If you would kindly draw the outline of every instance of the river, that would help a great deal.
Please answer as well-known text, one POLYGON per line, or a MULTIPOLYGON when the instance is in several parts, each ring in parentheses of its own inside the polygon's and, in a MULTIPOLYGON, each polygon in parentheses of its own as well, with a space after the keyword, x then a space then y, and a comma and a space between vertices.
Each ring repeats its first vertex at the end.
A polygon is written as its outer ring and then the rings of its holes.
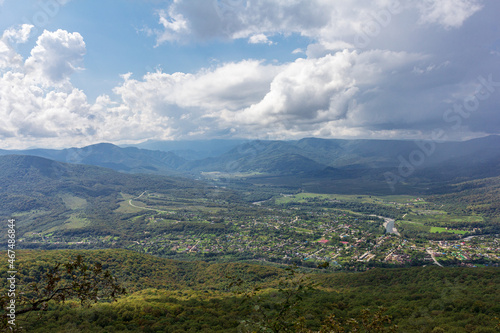
POLYGON ((393 219, 381 216, 377 216, 380 218, 384 219, 384 226, 386 229, 386 233, 389 234, 394 234, 400 236, 400 235, 396 228, 395 227, 395 220, 393 219))

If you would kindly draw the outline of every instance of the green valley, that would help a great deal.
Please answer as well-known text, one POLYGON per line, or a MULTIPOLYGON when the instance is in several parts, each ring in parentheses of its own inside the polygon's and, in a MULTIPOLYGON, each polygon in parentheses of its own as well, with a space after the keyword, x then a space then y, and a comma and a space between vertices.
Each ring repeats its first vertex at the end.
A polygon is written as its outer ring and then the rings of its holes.
MULTIPOLYGON (((368 182, 353 179, 329 182, 317 175, 311 183, 311 175, 273 175, 239 171, 186 177, 123 173, 95 166, 67 164, 32 156, 0 156, 0 179, 3 217, 15 219, 17 281, 21 292, 28 296, 33 282, 43 278, 57 262, 68 262, 80 254, 87 263, 98 262, 129 292, 114 302, 102 301, 90 308, 80 307, 76 299, 70 297, 63 303, 50 300, 42 313, 19 315, 19 322, 34 331, 128 332, 252 332, 264 326, 276 332, 329 332, 340 327, 347 332, 371 332, 366 325, 378 325, 381 331, 416 332, 493 332, 498 325, 498 267, 500 260, 498 193, 500 186, 499 177, 437 182, 425 190, 407 183, 403 193, 371 190, 384 184, 372 176, 368 182)), ((0 238, 3 247, 7 248, 9 236, 5 232, 0 238)))

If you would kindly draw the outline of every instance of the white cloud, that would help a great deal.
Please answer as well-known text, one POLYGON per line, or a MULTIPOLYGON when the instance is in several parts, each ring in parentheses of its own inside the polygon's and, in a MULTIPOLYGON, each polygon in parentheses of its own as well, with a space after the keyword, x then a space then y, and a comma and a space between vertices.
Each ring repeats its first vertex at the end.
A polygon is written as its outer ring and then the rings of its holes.
POLYGON ((423 24, 438 24, 448 29, 460 27, 464 21, 482 8, 478 0, 426 0, 422 2, 407 0, 378 0, 374 1, 352 0, 339 1, 321 0, 221 0, 217 1, 195 0, 177 0, 166 9, 160 12, 160 23, 164 29, 158 33, 158 43, 184 39, 202 39, 225 38, 230 39, 249 38, 250 42, 266 41, 273 34, 287 34, 294 33, 309 37, 320 43, 328 43, 336 49, 341 45, 356 46, 354 41, 360 34, 377 35, 379 30, 391 24, 394 17, 404 11, 414 13, 419 17, 417 21, 423 24))
POLYGON ((238 135, 259 136, 271 134, 277 136, 309 135, 328 132, 333 129, 344 128, 343 133, 348 133, 348 128, 366 129, 365 118, 372 118, 371 125, 384 124, 394 119, 393 108, 375 118, 369 114, 369 105, 378 101, 379 97, 373 91, 387 89, 384 78, 397 76, 398 71, 411 73, 417 62, 426 58, 422 55, 383 51, 357 52, 344 51, 314 59, 299 59, 286 65, 272 65, 254 60, 223 64, 217 67, 201 70, 195 74, 183 73, 170 74, 159 72, 149 73, 140 80, 135 79, 129 74, 123 76, 123 84, 115 88, 114 92, 119 98, 113 101, 108 96, 92 106, 92 112, 104 116, 99 122, 107 125, 101 127, 101 135, 108 139, 120 140, 129 135, 130 139, 151 138, 185 138, 190 135, 213 136, 230 129, 238 135))
MULTIPOLYGON (((444 12, 446 2, 428 1, 421 5, 402 0, 398 10, 390 7, 391 0, 364 1, 356 0, 334 2, 327 0, 247 0, 192 1, 176 0, 169 8, 159 14, 163 30, 158 33, 158 42, 200 40, 215 38, 241 38, 248 41, 269 43, 275 34, 286 36, 295 33, 310 37, 312 42, 305 48, 292 51, 305 53, 306 58, 283 63, 252 59, 229 62, 191 72, 166 73, 158 70, 138 78, 131 73, 122 75, 123 81, 113 89, 113 94, 99 96, 96 101, 89 102, 84 92, 72 86, 71 77, 81 69, 86 48, 82 35, 61 30, 42 32, 26 61, 16 50, 15 44, 27 41, 30 34, 29 25, 6 30, 0 40, 0 137, 4 146, 48 145, 57 146, 80 145, 106 141, 119 143, 152 139, 176 139, 227 135, 269 138, 288 138, 309 136, 334 137, 422 137, 429 128, 443 125, 442 115, 449 105, 471 94, 470 83, 487 68, 496 68, 482 56, 476 57, 476 50, 492 39, 483 30, 463 48, 458 27, 476 10, 471 1, 459 1, 460 5, 450 19, 444 12), (390 24, 381 32, 384 36, 378 40, 376 35, 366 35, 374 40, 370 47, 356 50, 355 36, 368 30, 367 22, 375 22, 382 17, 386 10, 391 13, 390 24), (436 33, 447 39, 433 38, 436 33), (441 50, 442 42, 450 43, 441 50)), ((481 113, 475 114, 492 128, 499 125, 493 114, 499 99, 492 94, 490 100, 481 103, 481 113)), ((498 64, 498 57, 486 50, 489 57, 498 64)), ((481 24, 479 19, 463 28, 481 24)), ((483 130, 479 121, 475 132, 483 130)), ((272 49, 279 51, 282 43, 272 49)), ((468 124, 473 124, 471 115, 468 124)), ((494 76, 495 83, 500 77, 494 76)))
POLYGON ((4 32, 0 45, 0 119, 0 135, 8 145, 37 139, 50 138, 57 141, 62 138, 85 141, 87 136, 92 135, 95 131, 89 104, 85 95, 82 91, 73 87, 69 82, 69 75, 76 69, 75 64, 80 62, 85 49, 84 41, 79 34, 71 34, 62 30, 53 33, 46 31, 40 36, 29 58, 24 62, 22 57, 14 51, 9 42, 26 42, 32 27, 25 24, 18 29, 9 29, 4 32))
MULTIPOLYGON (((365 112, 366 105, 379 98, 378 94, 373 94, 369 92, 384 89, 384 81, 390 75, 396 80, 398 71, 411 72, 415 62, 425 59, 425 55, 400 53, 385 51, 373 51, 361 53, 346 50, 332 55, 330 54, 320 58, 298 59, 286 66, 275 77, 272 82, 268 93, 260 101, 240 110, 233 111, 225 110, 221 113, 221 117, 229 124, 237 124, 254 128, 279 128, 287 133, 298 131, 302 133, 319 130, 325 126, 329 127, 336 122, 350 122, 351 127, 361 126, 362 118, 358 119, 357 115, 365 112)), ((372 125, 392 120, 394 107, 387 114, 379 113, 378 121, 372 118, 372 125)))
POLYGON ((8 39, 16 43, 26 43, 34 26, 29 24, 22 24, 18 29, 12 28, 5 30, 2 36, 2 39, 8 39))
POLYGON ((68 84, 70 76, 76 71, 81 69, 79 66, 83 60, 83 57, 86 51, 86 47, 82 36, 78 33, 69 33, 63 30, 59 30, 52 32, 45 30, 38 39, 36 45, 31 51, 31 55, 26 61, 25 66, 27 74, 35 80, 49 86, 57 85, 68 84))
POLYGON ((0 40, 0 69, 10 67, 15 67, 19 68, 22 64, 23 60, 21 56, 13 49, 12 44, 20 43, 24 43, 28 40, 30 32, 33 27, 32 25, 25 24, 17 28, 11 28, 4 31, 0 40))
POLYGON ((348 74, 353 65, 346 52, 345 54, 329 55, 319 59, 299 59, 290 65, 276 76, 271 84, 270 90, 261 101, 235 114, 234 120, 244 123, 264 125, 266 126, 278 122, 316 121, 320 118, 333 118, 342 117, 345 111, 341 108, 335 108, 336 101, 331 100, 337 96, 342 95, 352 95, 355 82, 348 74))
POLYGON ((5 67, 0 77, 0 117, 4 120, 0 125, 0 136, 4 145, 49 144, 70 145, 108 141, 119 143, 155 139, 187 138, 191 136, 212 137, 228 133, 239 136, 277 138, 312 136, 357 137, 417 136, 423 133, 410 129, 414 124, 442 116, 441 104, 433 106, 440 96, 467 95, 455 85, 442 92, 428 84, 441 78, 448 69, 449 63, 436 64, 431 57, 417 53, 374 50, 361 52, 345 50, 278 65, 257 60, 247 60, 226 63, 192 73, 166 73, 159 71, 147 74, 138 80, 130 73, 122 75, 123 82, 113 90, 114 96, 101 95, 94 103, 89 103, 83 91, 73 87, 69 78, 84 55, 84 42, 80 35, 61 31, 43 33, 24 65, 17 55, 10 58, 10 68, 5 67), (44 61, 57 50, 61 51, 58 57, 44 61), (62 68, 52 68, 61 63, 62 68), (426 91, 420 86, 429 86, 426 91))
POLYGON ((183 73, 177 73, 169 74, 160 72, 150 73, 144 76, 142 81, 130 79, 129 75, 124 77, 126 81, 120 86, 115 88, 114 92, 121 97, 123 101, 129 105, 136 105, 146 100, 148 105, 143 105, 139 108, 160 110, 168 105, 176 105, 183 108, 202 108, 209 111, 223 108, 236 109, 258 100, 266 94, 269 85, 274 76, 279 71, 279 67, 264 64, 260 61, 254 60, 246 60, 236 63, 227 63, 214 68, 204 69, 195 74, 183 73))
POLYGON ((65 137, 81 137, 90 133, 92 125, 88 115, 89 106, 84 93, 74 88, 69 91, 61 91, 47 90, 37 85, 23 73, 6 72, 0 78, 0 116, 2 120, 0 127, 0 133, 10 133, 20 140, 26 137, 50 137, 54 138, 65 137))
POLYGON ((428 23, 436 23, 441 25, 448 29, 460 27, 464 22, 466 20, 475 13, 483 8, 483 7, 478 0, 425 0, 420 3, 419 7, 421 14, 420 22, 423 24, 428 23))
POLYGON ((255 34, 257 35, 250 36, 249 40, 248 40, 250 44, 265 44, 272 45, 273 43, 273 42, 269 40, 267 36, 263 34, 255 34))
MULTIPOLYGON (((0 99, 1 117, 8 120, 0 130, 5 140, 22 140, 29 143, 32 138, 68 142, 138 141, 150 138, 162 139, 175 138, 186 138, 192 135, 203 136, 215 136, 232 128, 237 135, 292 135, 324 132, 333 128, 347 127, 349 121, 352 128, 363 126, 358 119, 353 120, 353 116, 368 102, 363 95, 366 91, 376 88, 380 78, 406 66, 411 70, 414 62, 423 56, 377 51, 361 53, 344 51, 314 59, 299 59, 289 64, 275 65, 255 60, 227 63, 193 73, 164 73, 160 71, 146 74, 142 79, 134 79, 131 73, 123 75, 123 83, 114 89, 115 97, 102 95, 92 104, 88 102, 84 93, 68 84, 62 86, 54 83, 50 88, 44 82, 52 80, 33 80, 31 74, 6 72, 0 81, 0 95, 9 97, 0 99)), ((64 44, 65 38, 50 39, 64 44)), ((50 76, 50 72, 41 71, 40 75, 50 76)), ((71 44, 78 51, 80 43, 71 44)), ((383 123, 387 118, 378 120, 383 123)))
MULTIPOLYGON (((190 134, 212 133, 222 129, 216 112, 221 109, 236 110, 260 101, 268 91, 270 82, 280 70, 280 66, 266 64, 257 60, 244 60, 240 62, 223 64, 212 68, 203 69, 195 73, 176 73, 170 74, 159 72, 149 73, 140 80, 133 79, 131 73, 123 75, 123 83, 114 89, 115 97, 101 96, 93 103, 89 103, 84 92, 73 87, 70 77, 80 66, 86 48, 81 34, 59 30, 54 32, 44 31, 26 61, 7 44, 8 57, 1 58, 4 64, 0 70, 0 118, 4 120, 0 125, 0 134, 4 145, 24 145, 35 140, 42 142, 58 142, 68 146, 71 142, 88 143, 106 141, 119 142, 152 138, 162 139, 185 136, 190 134)), ((9 29, 5 36, 22 36, 9 29)))
POLYGON ((165 31, 161 32, 157 42, 160 43, 167 41, 171 41, 178 40, 179 36, 189 31, 188 26, 188 22, 184 19, 183 15, 174 12, 173 8, 170 8, 168 12, 164 10, 160 10, 158 13, 159 18, 159 22, 163 27, 165 31))
POLYGON ((131 79, 129 75, 124 76, 123 84, 115 88, 114 92, 120 99, 113 105, 107 100, 108 106, 100 108, 111 113, 113 118, 118 120, 123 119, 123 124, 117 125, 116 121, 109 118, 104 123, 112 123, 119 127, 134 128, 132 132, 143 139, 155 134, 162 136, 184 136, 188 133, 200 133, 215 132, 221 129, 217 113, 219 109, 236 110, 245 107, 262 99, 267 92, 271 81, 280 70, 279 66, 267 65, 255 60, 246 60, 238 63, 227 63, 214 68, 204 69, 194 74, 184 73, 176 73, 170 74, 159 72, 149 73, 140 80, 131 79))

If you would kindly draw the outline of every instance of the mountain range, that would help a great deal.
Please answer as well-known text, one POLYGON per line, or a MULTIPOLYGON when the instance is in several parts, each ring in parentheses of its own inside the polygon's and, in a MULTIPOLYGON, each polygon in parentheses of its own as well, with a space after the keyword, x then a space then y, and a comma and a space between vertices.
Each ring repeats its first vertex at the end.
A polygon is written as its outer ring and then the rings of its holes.
POLYGON ((434 180, 443 180, 461 178, 473 179, 500 175, 500 136, 490 136, 461 142, 447 142, 391 140, 350 140, 307 138, 294 141, 233 141, 229 140, 150 142, 144 146, 156 147, 156 150, 133 147, 121 147, 108 143, 102 143, 79 148, 69 148, 60 150, 48 149, 13 150, 0 150, 0 155, 31 155, 67 163, 93 165, 128 173, 142 173, 164 175, 198 176, 204 173, 222 173, 226 174, 243 173, 266 176, 290 176, 350 179, 368 175, 370 179, 382 180, 389 173, 402 179, 411 178, 434 180))

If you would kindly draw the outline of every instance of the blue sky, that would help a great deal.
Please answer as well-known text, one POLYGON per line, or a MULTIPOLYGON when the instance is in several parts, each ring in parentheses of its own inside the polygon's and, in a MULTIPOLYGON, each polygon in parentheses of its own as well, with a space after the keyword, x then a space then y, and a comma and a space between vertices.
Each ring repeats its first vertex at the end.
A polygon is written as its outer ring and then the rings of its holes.
POLYGON ((53 147, 82 146, 98 142, 135 143, 147 140, 180 140, 217 138, 292 139, 307 137, 341 138, 424 139, 441 132, 449 139, 457 140, 500 133, 500 19, 500 4, 494 0, 430 0, 419 2, 407 0, 294 0, 178 0, 172 1, 150 0, 0 0, 0 148, 53 147))

